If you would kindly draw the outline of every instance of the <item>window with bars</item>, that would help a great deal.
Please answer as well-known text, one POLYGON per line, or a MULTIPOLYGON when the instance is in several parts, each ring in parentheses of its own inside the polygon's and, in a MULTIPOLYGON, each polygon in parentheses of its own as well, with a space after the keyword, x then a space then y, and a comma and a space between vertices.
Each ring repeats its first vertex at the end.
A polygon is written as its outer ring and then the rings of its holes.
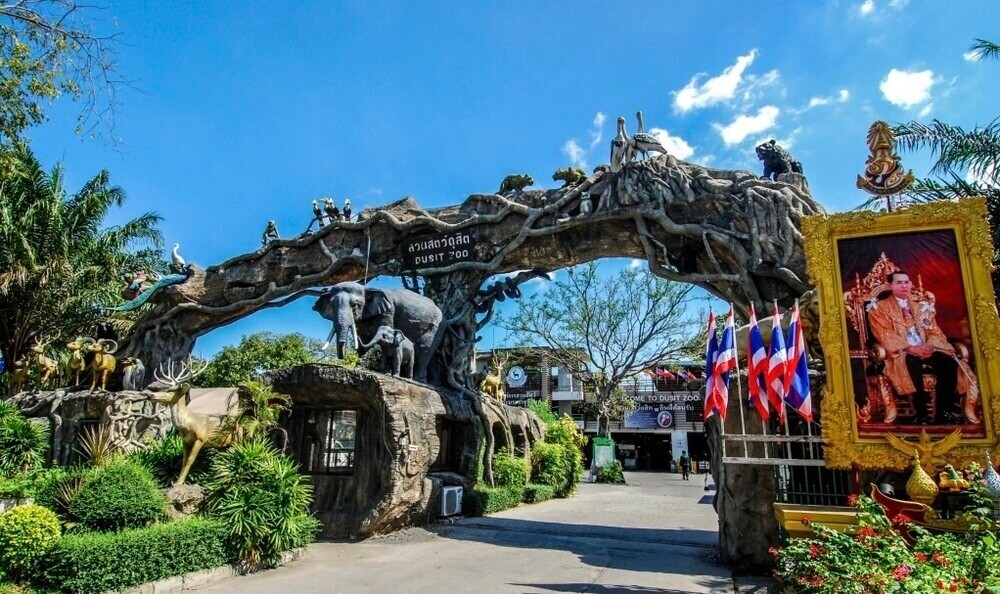
POLYGON ((355 451, 357 427, 357 410, 337 410, 322 408, 299 409, 298 419, 293 419, 293 427, 297 424, 296 457, 302 472, 308 474, 348 474, 352 472, 355 464, 355 451))

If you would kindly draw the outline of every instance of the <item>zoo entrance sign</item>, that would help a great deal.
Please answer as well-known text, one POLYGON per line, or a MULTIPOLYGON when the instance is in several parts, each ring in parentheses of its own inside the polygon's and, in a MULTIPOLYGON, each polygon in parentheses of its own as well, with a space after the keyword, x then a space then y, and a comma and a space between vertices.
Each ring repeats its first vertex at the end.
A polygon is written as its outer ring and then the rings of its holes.
POLYGON ((412 240, 404 247, 403 254, 406 267, 411 270, 422 268, 447 266, 453 263, 476 260, 475 251, 476 243, 478 238, 476 229, 473 228, 433 235, 426 235, 412 240))

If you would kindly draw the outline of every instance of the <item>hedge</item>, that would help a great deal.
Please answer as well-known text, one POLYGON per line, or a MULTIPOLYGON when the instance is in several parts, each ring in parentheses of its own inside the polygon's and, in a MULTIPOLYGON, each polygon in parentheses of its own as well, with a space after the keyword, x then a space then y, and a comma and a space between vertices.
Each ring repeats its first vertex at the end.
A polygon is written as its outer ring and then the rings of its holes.
POLYGON ((509 487, 479 487, 472 490, 463 505, 468 516, 480 516, 493 513, 518 506, 522 500, 525 488, 509 487))
POLYGON ((529 483, 524 489, 523 502, 526 503, 537 503, 548 500, 553 498, 555 494, 555 489, 550 485, 529 483))
POLYGON ((204 569, 220 566, 229 561, 223 544, 228 531, 220 521, 198 518, 184 520, 112 533, 89 532, 65 535, 40 564, 44 568, 37 580, 40 586, 62 592, 81 592, 96 593, 120 590, 145 583, 204 569))

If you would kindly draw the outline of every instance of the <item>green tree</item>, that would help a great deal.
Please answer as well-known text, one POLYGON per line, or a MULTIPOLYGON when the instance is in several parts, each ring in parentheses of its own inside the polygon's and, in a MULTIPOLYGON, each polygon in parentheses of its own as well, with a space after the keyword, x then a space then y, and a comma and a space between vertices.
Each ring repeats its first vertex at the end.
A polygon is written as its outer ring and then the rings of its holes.
MULTIPOLYGON (((899 146, 905 150, 929 150, 935 161, 930 173, 937 177, 918 180, 908 193, 910 199, 917 201, 951 200, 977 196, 985 196, 994 246, 1000 248, 1000 119, 994 119, 991 123, 968 130, 935 119, 929 124, 913 121, 898 125, 894 129, 899 146)), ((1000 58, 1000 45, 977 38, 970 49, 974 58, 979 60, 1000 58)), ((1000 273, 994 271, 993 276, 994 292, 1000 296, 1000 273)))
MULTIPOLYGON (((73 195, 66 192, 61 164, 46 172, 28 148, 20 146, 11 151, 12 167, 0 173, 0 351, 7 362, 12 362, 24 355, 34 337, 69 339, 79 334, 92 335, 97 321, 104 319, 100 306, 118 301, 125 273, 141 269, 154 270, 164 265, 158 251, 163 239, 155 226, 162 220, 154 213, 146 213, 119 226, 102 228, 102 222, 112 209, 123 205, 126 196, 122 188, 111 185, 108 171, 101 171, 73 195)), ((126 329, 134 314, 115 314, 121 330, 126 329)))
POLYGON ((74 0, 19 0, 0 4, 0 147, 8 147, 20 139, 27 128, 45 120, 45 107, 54 99, 67 95, 82 102, 82 110, 78 117, 77 133, 87 133, 102 128, 113 131, 114 110, 117 103, 116 95, 127 83, 116 71, 115 35, 104 35, 98 32, 96 16, 99 6, 81 4, 74 0))
POLYGON ((550 357, 569 369, 591 369, 601 434, 610 434, 609 422, 616 404, 615 394, 625 379, 637 375, 663 359, 689 354, 698 348, 695 342, 701 321, 687 314, 693 286, 660 279, 647 270, 627 269, 615 277, 600 277, 596 263, 568 269, 568 281, 555 281, 548 290, 520 301, 517 312, 511 316, 498 316, 495 324, 506 331, 523 346, 546 346, 552 349, 550 357))
POLYGON ((329 355, 320 350, 321 341, 305 337, 300 333, 286 334, 279 334, 268 332, 260 332, 242 338, 238 345, 225 347, 211 360, 206 370, 195 378, 194 383, 201 387, 239 386, 263 372, 327 359, 329 355))

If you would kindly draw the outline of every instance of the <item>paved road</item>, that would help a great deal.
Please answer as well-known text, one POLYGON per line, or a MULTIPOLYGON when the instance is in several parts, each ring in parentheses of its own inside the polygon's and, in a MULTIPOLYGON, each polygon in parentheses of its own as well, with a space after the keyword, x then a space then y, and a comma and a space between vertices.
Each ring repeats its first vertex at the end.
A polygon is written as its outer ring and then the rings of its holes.
POLYGON ((628 486, 581 484, 579 496, 516 508, 485 518, 466 518, 353 543, 316 543, 299 560, 280 569, 231 579, 198 590, 204 592, 249 594, 283 592, 336 592, 361 594, 402 593, 529 593, 582 592, 600 594, 646 593, 683 594, 749 592, 764 593, 761 580, 735 580, 716 555, 717 520, 700 475, 684 482, 676 475, 657 473, 627 473, 628 486))

